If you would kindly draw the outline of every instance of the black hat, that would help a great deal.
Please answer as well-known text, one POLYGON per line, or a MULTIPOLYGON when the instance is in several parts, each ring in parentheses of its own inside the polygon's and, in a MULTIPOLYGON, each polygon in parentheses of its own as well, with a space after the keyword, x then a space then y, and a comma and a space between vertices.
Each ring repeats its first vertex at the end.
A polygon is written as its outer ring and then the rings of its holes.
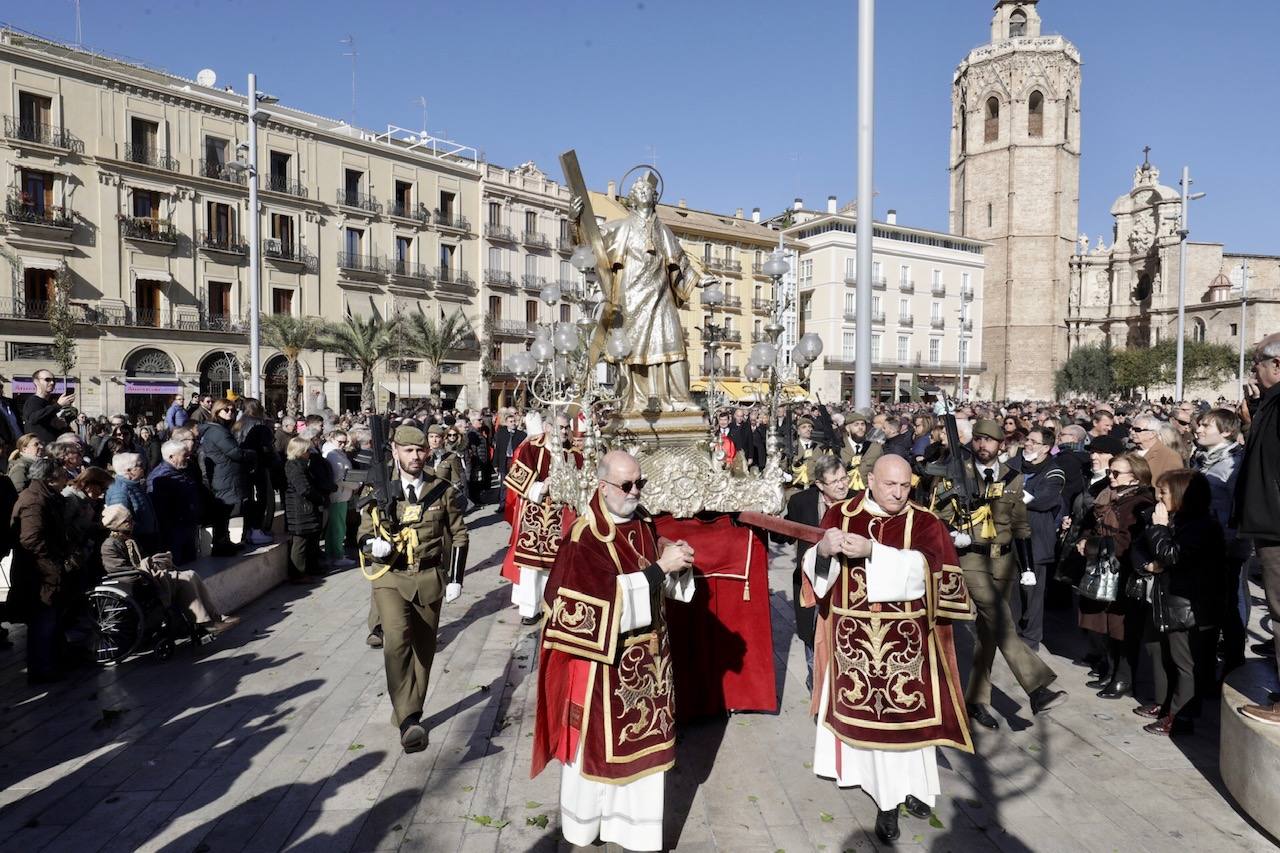
POLYGON ((1093 438, 1089 444, 1088 448, 1089 452, 1093 452, 1114 455, 1118 455, 1123 453, 1127 450, 1124 444, 1119 438, 1109 435, 1093 438))

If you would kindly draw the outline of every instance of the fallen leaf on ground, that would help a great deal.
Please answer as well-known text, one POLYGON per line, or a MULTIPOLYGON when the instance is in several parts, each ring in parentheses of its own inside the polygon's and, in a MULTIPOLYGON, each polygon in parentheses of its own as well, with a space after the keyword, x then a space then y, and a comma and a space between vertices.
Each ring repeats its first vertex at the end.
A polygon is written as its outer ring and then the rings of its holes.
POLYGON ((828 813, 824 812, 820 812, 819 815, 820 820, 825 823, 829 823, 834 820, 834 816, 828 813))
POLYGON ((541 814, 536 816, 526 817, 526 826, 534 826, 545 829, 548 825, 548 814, 541 814))

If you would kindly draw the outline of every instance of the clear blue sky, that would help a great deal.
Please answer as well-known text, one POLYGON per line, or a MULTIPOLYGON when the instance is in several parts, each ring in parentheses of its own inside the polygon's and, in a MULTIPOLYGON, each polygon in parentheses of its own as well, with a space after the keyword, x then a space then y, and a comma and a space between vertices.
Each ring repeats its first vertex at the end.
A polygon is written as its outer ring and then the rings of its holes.
MULTIPOLYGON (((574 146, 593 187, 655 155, 668 187, 666 199, 724 212, 760 206, 768 216, 800 196, 816 207, 834 192, 843 204, 855 195, 855 88, 856 2, 760 2, 756 0, 479 0, 444 2, 230 0, 81 0, 85 44, 191 77, 206 65, 243 92, 247 71, 257 71, 261 87, 293 106, 342 119, 350 114, 350 65, 339 39, 354 34, 358 53, 358 122, 379 130, 389 123, 417 129, 423 120, 417 97, 428 98, 430 129, 481 149, 490 161, 511 166, 530 159, 558 177, 557 153, 574 146)), ((1280 66, 1274 58, 1280 3, 1273 0, 1041 0, 1045 32, 1065 34, 1083 53, 1083 152, 1080 226, 1094 238, 1111 232, 1110 204, 1127 189, 1147 144, 1166 184, 1175 187, 1184 162, 1207 198, 1195 204, 1192 239, 1224 242, 1229 250, 1280 254, 1274 201, 1280 194, 1280 66)), ((953 70, 969 49, 987 41, 993 0, 881 0, 878 11, 876 216, 896 207, 903 223, 946 230, 948 198, 949 87, 953 70)), ((46 0, 40 3, 9 3, 0 17, 21 28, 70 42, 74 37, 73 0, 46 0)))

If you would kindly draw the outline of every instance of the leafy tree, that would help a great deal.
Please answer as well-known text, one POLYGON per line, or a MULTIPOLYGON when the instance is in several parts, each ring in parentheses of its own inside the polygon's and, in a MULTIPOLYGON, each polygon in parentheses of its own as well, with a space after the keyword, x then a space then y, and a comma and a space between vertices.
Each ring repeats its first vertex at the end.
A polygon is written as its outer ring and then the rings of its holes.
MULTIPOLYGON (((1238 368, 1238 350, 1226 344, 1206 342, 1196 342, 1187 340, 1184 344, 1184 380, 1188 382, 1216 384, 1236 375, 1238 368)), ((1176 349, 1174 366, 1176 372, 1176 349)))
POLYGON ((421 358, 428 368, 428 380, 430 384, 432 403, 439 404, 436 389, 439 385, 441 365, 451 352, 463 348, 475 335, 469 320, 458 310, 437 321, 430 318, 420 309, 416 312, 408 314, 404 319, 411 352, 417 357, 421 358))
POLYGON ((394 337, 400 321, 396 319, 389 321, 376 314, 364 317, 349 314, 342 322, 326 324, 320 336, 320 345, 326 350, 332 350, 356 363, 361 372, 361 409, 372 409, 374 405, 374 386, 373 377, 378 365, 393 354, 395 349, 394 337))
POLYGON ((261 318, 260 327, 262 340, 270 346, 280 350, 286 359, 287 371, 287 387, 286 412, 292 415, 298 414, 298 395, 297 388, 299 377, 298 359, 302 351, 316 346, 324 326, 320 320, 310 317, 298 317, 288 314, 264 314, 261 318))
POLYGON ((1088 345, 1075 348, 1055 376, 1055 394, 1060 397, 1073 393, 1099 398, 1109 397, 1117 385, 1112 360, 1112 352, 1109 347, 1100 345, 1088 345))
POLYGON ((47 316, 53 339, 54 359, 65 379, 76 364, 76 344, 74 335, 75 315, 70 302, 71 291, 74 281, 73 277, 67 265, 63 263, 59 268, 55 277, 53 298, 49 304, 47 316))

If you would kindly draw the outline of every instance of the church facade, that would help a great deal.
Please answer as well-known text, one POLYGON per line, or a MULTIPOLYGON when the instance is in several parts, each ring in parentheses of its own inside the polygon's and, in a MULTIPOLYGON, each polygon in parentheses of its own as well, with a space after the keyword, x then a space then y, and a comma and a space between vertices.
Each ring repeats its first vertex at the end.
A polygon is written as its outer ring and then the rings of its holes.
POLYGON ((953 78, 950 174, 950 232, 987 242, 981 358, 987 367, 976 393, 994 398, 1046 399, 1052 396, 1054 373, 1067 357, 1067 331, 1064 319, 1068 298, 1070 262, 1075 247, 1079 200, 1081 58, 1075 47, 1061 35, 1042 36, 1036 0, 999 0, 992 20, 990 43, 974 49, 958 67, 953 78))
MULTIPOLYGON (((1080 234, 1071 260, 1067 323, 1069 347, 1105 343, 1117 348, 1147 347, 1176 336, 1180 253, 1181 192, 1160 182, 1160 172, 1147 158, 1135 171, 1132 187, 1111 208, 1114 224, 1110 244, 1101 236, 1091 248, 1088 236, 1080 234)), ((1280 257, 1226 252, 1222 243, 1187 242, 1185 338, 1239 346, 1242 336, 1247 346, 1280 325, 1280 257)), ((1213 387, 1188 386, 1185 395, 1212 399, 1220 394, 1232 400, 1237 396, 1237 380, 1233 378, 1213 387)), ((1153 394, 1172 393, 1172 389, 1152 389, 1153 394)))

